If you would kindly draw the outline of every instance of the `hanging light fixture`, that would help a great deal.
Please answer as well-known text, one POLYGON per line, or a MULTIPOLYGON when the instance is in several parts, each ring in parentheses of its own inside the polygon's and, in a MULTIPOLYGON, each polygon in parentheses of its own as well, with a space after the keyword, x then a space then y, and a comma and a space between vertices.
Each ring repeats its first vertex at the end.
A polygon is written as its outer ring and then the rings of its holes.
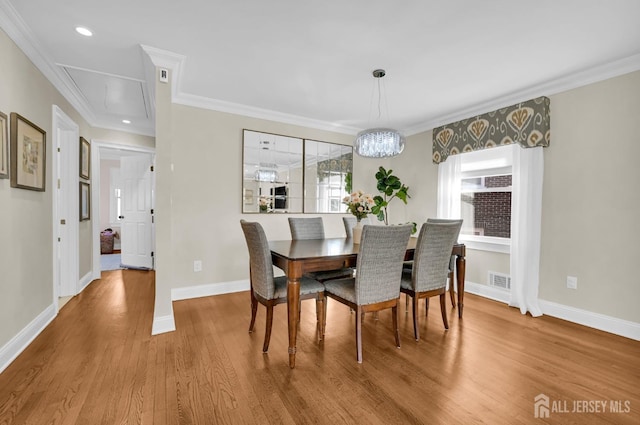
MULTIPOLYGON (((277 170, 278 166, 275 162, 262 162, 262 160, 259 164, 259 168, 255 172, 255 181, 262 182, 276 182, 279 178, 279 174, 277 170)), ((263 152, 273 161, 273 153, 271 143, 268 139, 259 141, 260 151, 260 155, 261 157, 263 152)))
MULTIPOLYGON (((354 143, 355 152, 360 156, 377 158, 386 157, 390 157, 398 155, 403 151, 405 143, 405 138, 399 131, 389 128, 373 128, 359 132, 354 143)), ((381 100, 382 94, 380 86, 381 78, 386 75, 385 69, 377 69, 372 72, 373 77, 377 79, 378 103, 378 118, 381 118, 381 100)))

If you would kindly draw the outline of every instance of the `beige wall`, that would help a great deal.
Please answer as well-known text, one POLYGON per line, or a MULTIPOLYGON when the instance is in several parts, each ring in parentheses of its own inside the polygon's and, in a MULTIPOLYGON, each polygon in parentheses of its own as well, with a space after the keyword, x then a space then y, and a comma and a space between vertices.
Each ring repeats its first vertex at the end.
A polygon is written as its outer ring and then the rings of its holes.
POLYGON ((0 281, 0 348, 48 307, 52 304, 53 295, 52 232, 52 184, 51 180, 52 136, 52 104, 58 105, 80 125, 80 120, 68 104, 5 34, 0 32, 0 95, 0 110, 9 116, 11 112, 17 112, 43 129, 46 133, 46 192, 40 192, 11 188, 9 179, 0 180, 0 281))
MULTIPOLYGON (((40 192, 11 188, 9 179, 0 179, 0 347, 4 346, 53 303, 53 277, 52 178, 53 174, 52 159, 52 106, 57 104, 79 127, 80 135, 89 140, 97 138, 115 142, 145 145, 153 144, 153 138, 91 128, 87 123, 30 61, 4 32, 0 31, 0 110, 8 116, 12 112, 17 112, 43 129, 46 133, 46 192, 40 192)), ((79 223, 79 277, 83 277, 91 270, 92 264, 91 256, 92 242, 91 220, 79 223)))
POLYGON ((640 233, 640 169, 638 163, 640 149, 640 71, 556 95, 551 96, 551 119, 552 137, 551 146, 545 150, 545 168, 544 172, 540 298, 546 300, 639 323, 640 319, 640 283, 634 265, 640 256, 640 247, 634 240, 640 233), (571 290, 566 288, 566 275, 577 276, 579 289, 571 290))

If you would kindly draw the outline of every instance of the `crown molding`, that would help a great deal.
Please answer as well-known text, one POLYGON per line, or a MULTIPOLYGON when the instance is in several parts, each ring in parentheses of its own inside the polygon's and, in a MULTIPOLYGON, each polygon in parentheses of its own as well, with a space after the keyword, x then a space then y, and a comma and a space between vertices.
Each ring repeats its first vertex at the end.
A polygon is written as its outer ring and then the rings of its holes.
POLYGON ((37 40, 30 29, 8 0, 0 0, 0 26, 5 32, 62 95, 78 112, 85 120, 91 124, 95 122, 96 118, 92 111, 88 108, 87 103, 76 87, 63 70, 58 67, 37 40))
POLYGON ((204 97, 180 92, 177 97, 173 99, 174 103, 201 108, 245 116, 255 118, 300 126, 351 135, 355 135, 360 129, 354 127, 342 126, 338 124, 280 112, 229 102, 204 97))
MULTIPOLYGON (((241 104, 224 101, 187 93, 181 90, 181 84, 186 61, 186 56, 169 51, 145 45, 140 45, 142 51, 148 55, 152 63, 157 67, 165 68, 171 70, 172 89, 172 103, 204 109, 235 114, 255 118, 335 132, 353 135, 362 130, 354 127, 343 126, 333 123, 260 108, 241 104)), ((154 81, 147 81, 148 85, 153 85, 154 81)), ((148 77, 156 73, 147 73, 148 77)))
POLYGON ((433 129, 442 125, 468 118, 509 106, 524 101, 542 96, 548 96, 574 89, 615 77, 640 70, 640 53, 627 57, 556 78, 492 100, 471 106, 467 108, 433 118, 415 126, 408 127, 404 131, 406 135, 412 135, 433 129))

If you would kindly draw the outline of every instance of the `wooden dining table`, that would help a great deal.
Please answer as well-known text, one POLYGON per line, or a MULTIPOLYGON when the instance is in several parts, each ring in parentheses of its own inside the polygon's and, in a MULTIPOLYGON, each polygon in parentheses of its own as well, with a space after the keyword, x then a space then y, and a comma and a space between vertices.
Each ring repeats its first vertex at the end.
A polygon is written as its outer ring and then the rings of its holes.
MULTIPOLYGON (((289 362, 290 368, 295 368, 296 344, 299 312, 300 280, 304 273, 319 271, 324 271, 356 266, 359 244, 355 244, 351 238, 326 238, 324 239, 302 240, 290 240, 270 241, 269 243, 273 264, 284 271, 287 277, 287 291, 289 354, 289 362)), ((465 264, 466 249, 464 244, 454 244, 452 254, 456 256, 456 269, 457 297, 458 317, 462 318, 464 294, 465 264)), ((405 261, 412 260, 417 242, 417 237, 410 237, 405 256, 405 261)))

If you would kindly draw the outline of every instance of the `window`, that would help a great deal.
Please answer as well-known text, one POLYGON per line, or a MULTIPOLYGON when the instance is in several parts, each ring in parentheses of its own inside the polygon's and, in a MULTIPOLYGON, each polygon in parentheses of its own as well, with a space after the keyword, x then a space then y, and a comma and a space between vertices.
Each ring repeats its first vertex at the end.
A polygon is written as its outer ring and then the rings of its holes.
POLYGON ((463 219, 463 225, 460 235, 460 240, 465 242, 469 248, 508 253, 510 248, 511 226, 512 168, 511 152, 509 149, 494 148, 464 154, 460 156, 460 177, 459 181, 460 193, 460 214, 463 219))
POLYGON ((512 174, 504 174, 500 175, 489 175, 478 177, 461 178, 461 212, 465 225, 461 232, 468 235, 510 238, 511 216, 511 194, 512 174))

